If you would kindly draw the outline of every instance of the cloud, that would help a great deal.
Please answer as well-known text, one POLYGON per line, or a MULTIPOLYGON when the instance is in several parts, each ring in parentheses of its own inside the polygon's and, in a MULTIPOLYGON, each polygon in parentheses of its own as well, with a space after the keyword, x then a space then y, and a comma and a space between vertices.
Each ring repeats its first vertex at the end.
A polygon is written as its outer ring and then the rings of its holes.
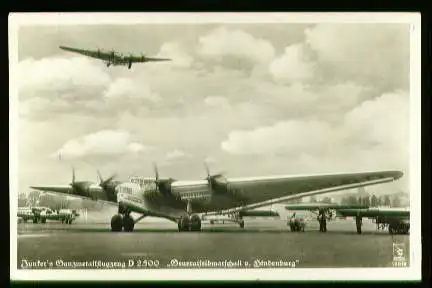
POLYGON ((386 93, 375 99, 366 101, 348 112, 337 123, 331 124, 325 121, 313 120, 290 120, 276 123, 272 125, 249 130, 232 131, 221 144, 222 150, 233 155, 283 155, 289 155, 290 162, 307 164, 312 167, 317 164, 323 167, 359 165, 357 167, 383 166, 401 169, 408 168, 409 151, 408 147, 409 129, 408 113, 409 109, 409 96, 402 92, 386 93))
POLYGON ((216 107, 224 109, 226 109, 230 108, 230 104, 228 100, 227 99, 223 97, 213 96, 209 96, 204 99, 204 102, 207 106, 212 107, 216 107))
POLYGON ((313 62, 308 60, 306 54, 305 50, 305 46, 301 44, 296 44, 285 48, 284 54, 277 58, 270 64, 269 69, 272 76, 277 80, 292 82, 293 81, 300 81, 314 77, 314 72, 316 64, 313 62))
POLYGON ((161 101, 160 96, 153 92, 147 83, 143 82, 137 83, 128 78, 119 78, 112 82, 109 86, 105 92, 103 96, 109 99, 127 98, 125 99, 137 100, 141 99, 148 100, 152 102, 156 102, 161 101))
POLYGON ((99 66, 94 64, 92 61, 83 57, 63 58, 52 57, 39 60, 27 59, 18 63, 19 83, 20 99, 23 100, 33 97, 42 95, 47 98, 53 99, 58 98, 62 98, 71 101, 78 101, 73 92, 78 90, 89 91, 80 97, 98 97, 92 93, 101 89, 100 88, 106 86, 111 80, 110 76, 99 66))
POLYGON ((202 55, 208 57, 215 57, 232 56, 245 59, 253 63, 258 64, 266 63, 273 59, 275 52, 274 48, 270 42, 266 40, 257 38, 241 30, 229 29, 222 27, 214 30, 204 36, 200 37, 198 51, 202 55))
POLYGON ((229 134, 228 139, 221 143, 221 148, 226 151, 235 154, 262 154, 297 153, 301 151, 305 152, 324 147, 331 144, 332 130, 330 126, 323 122, 313 121, 307 121, 289 120, 291 121, 280 122, 270 126, 257 128, 253 130, 245 131, 234 131, 229 134))
POLYGON ((322 75, 327 79, 350 79, 360 83, 368 83, 375 82, 385 89, 408 88, 409 74, 409 24, 319 24, 306 30, 306 42, 314 52, 320 65, 322 75))
POLYGON ((186 53, 180 45, 179 43, 173 42, 167 42, 169 43, 164 43, 161 47, 159 53, 155 56, 157 57, 164 58, 168 58, 172 59, 172 62, 168 63, 176 67, 190 67, 193 63, 193 58, 186 53))
POLYGON ((176 149, 168 153, 167 154, 165 158, 167 161, 171 161, 183 159, 191 157, 189 154, 179 149, 176 149))
POLYGON ((131 137, 129 133, 125 131, 108 130, 104 130, 75 139, 69 140, 56 152, 50 156, 56 156, 60 154, 62 157, 73 158, 80 158, 88 156, 101 156, 120 155, 128 153, 133 153, 146 151, 148 148, 140 143, 131 141, 131 137))
MULTIPOLYGON (((404 166, 409 158, 406 154, 409 99, 406 49, 410 35, 397 25, 308 25, 308 30, 303 26, 280 23, 270 24, 230 24, 214 29, 216 25, 139 25, 135 27, 93 27, 33 28, 26 37, 51 29, 43 38, 20 39, 21 46, 28 42, 24 56, 35 57, 20 62, 20 184, 24 187, 41 181, 48 183, 53 179, 70 179, 69 170, 60 169, 44 157, 61 148, 80 161, 92 162, 93 166, 122 173, 126 179, 135 170, 152 174, 151 165, 142 165, 134 151, 144 152, 151 147, 159 148, 142 156, 146 163, 167 161, 166 173, 177 178, 193 178, 203 173, 203 160, 210 155, 231 175, 244 176, 286 173, 309 173, 339 170, 404 166), (151 56, 173 58, 171 62, 136 64, 130 70, 122 66, 107 67, 100 61, 57 51, 56 47, 64 43, 83 48, 99 47, 137 54, 144 50, 151 56), (107 130, 120 132, 128 131, 129 139, 121 141, 100 141, 92 145, 84 136, 107 130), (149 42, 135 35, 154 35, 157 28, 158 36, 149 42), (35 171, 31 167, 45 165, 43 171, 35 171), (181 158, 183 152, 192 157, 181 158), (112 37, 103 36, 107 30, 112 37), (179 160, 169 162, 166 157, 179 160)), ((80 167, 80 177, 94 178, 94 169, 80 167)))

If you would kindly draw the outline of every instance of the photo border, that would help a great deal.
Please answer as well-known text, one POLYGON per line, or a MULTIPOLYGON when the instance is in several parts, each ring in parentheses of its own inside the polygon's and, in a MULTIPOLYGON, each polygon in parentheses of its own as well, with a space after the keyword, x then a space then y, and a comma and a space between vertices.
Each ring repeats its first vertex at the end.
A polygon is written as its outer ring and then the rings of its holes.
POLYGON ((350 13, 316 13, 310 12, 298 13, 199 13, 11 13, 8 20, 9 70, 9 146, 10 208, 10 280, 54 280, 58 281, 109 280, 134 281, 139 280, 218 280, 268 280, 272 281, 287 280, 305 280, 309 281, 320 280, 421 280, 421 258, 422 252, 421 237, 421 160, 421 13, 372 13, 368 12, 350 13), (410 209, 413 213, 410 217, 410 268, 304 268, 286 269, 282 268, 272 269, 186 269, 122 270, 62 270, 25 270, 17 269, 17 231, 18 175, 19 168, 18 157, 19 127, 18 106, 18 30, 20 26, 29 25, 96 25, 107 24, 118 25, 147 24, 157 24, 176 23, 181 24, 228 23, 232 24, 249 23, 311 23, 403 23, 410 24, 410 140, 410 209))

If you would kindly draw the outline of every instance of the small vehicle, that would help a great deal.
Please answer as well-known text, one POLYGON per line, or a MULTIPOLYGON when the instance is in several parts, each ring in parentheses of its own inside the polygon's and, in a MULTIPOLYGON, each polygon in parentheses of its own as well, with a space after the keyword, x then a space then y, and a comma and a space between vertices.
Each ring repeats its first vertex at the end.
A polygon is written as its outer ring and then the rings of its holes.
POLYGON ((290 230, 293 232, 304 232, 306 224, 304 218, 302 217, 295 217, 291 218, 290 219, 288 222, 289 227, 290 225, 290 230))

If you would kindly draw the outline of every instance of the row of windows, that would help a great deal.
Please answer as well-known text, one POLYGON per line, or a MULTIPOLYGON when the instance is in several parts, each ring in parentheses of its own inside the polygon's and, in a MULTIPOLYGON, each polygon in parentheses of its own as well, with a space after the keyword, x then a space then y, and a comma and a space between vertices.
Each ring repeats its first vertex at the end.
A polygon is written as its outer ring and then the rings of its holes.
POLYGON ((182 199, 187 199, 202 198, 206 198, 210 197, 210 194, 205 194, 194 192, 190 193, 190 192, 186 193, 183 193, 181 196, 182 199))

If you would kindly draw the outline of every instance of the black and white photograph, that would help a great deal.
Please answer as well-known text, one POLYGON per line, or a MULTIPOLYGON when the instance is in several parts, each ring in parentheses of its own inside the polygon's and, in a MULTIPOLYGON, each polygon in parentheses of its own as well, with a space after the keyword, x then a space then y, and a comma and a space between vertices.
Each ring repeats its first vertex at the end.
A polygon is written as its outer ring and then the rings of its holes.
POLYGON ((420 72, 420 13, 16 13, 9 16, 9 76, 11 280, 362 280, 417 280, 421 279, 420 72))

